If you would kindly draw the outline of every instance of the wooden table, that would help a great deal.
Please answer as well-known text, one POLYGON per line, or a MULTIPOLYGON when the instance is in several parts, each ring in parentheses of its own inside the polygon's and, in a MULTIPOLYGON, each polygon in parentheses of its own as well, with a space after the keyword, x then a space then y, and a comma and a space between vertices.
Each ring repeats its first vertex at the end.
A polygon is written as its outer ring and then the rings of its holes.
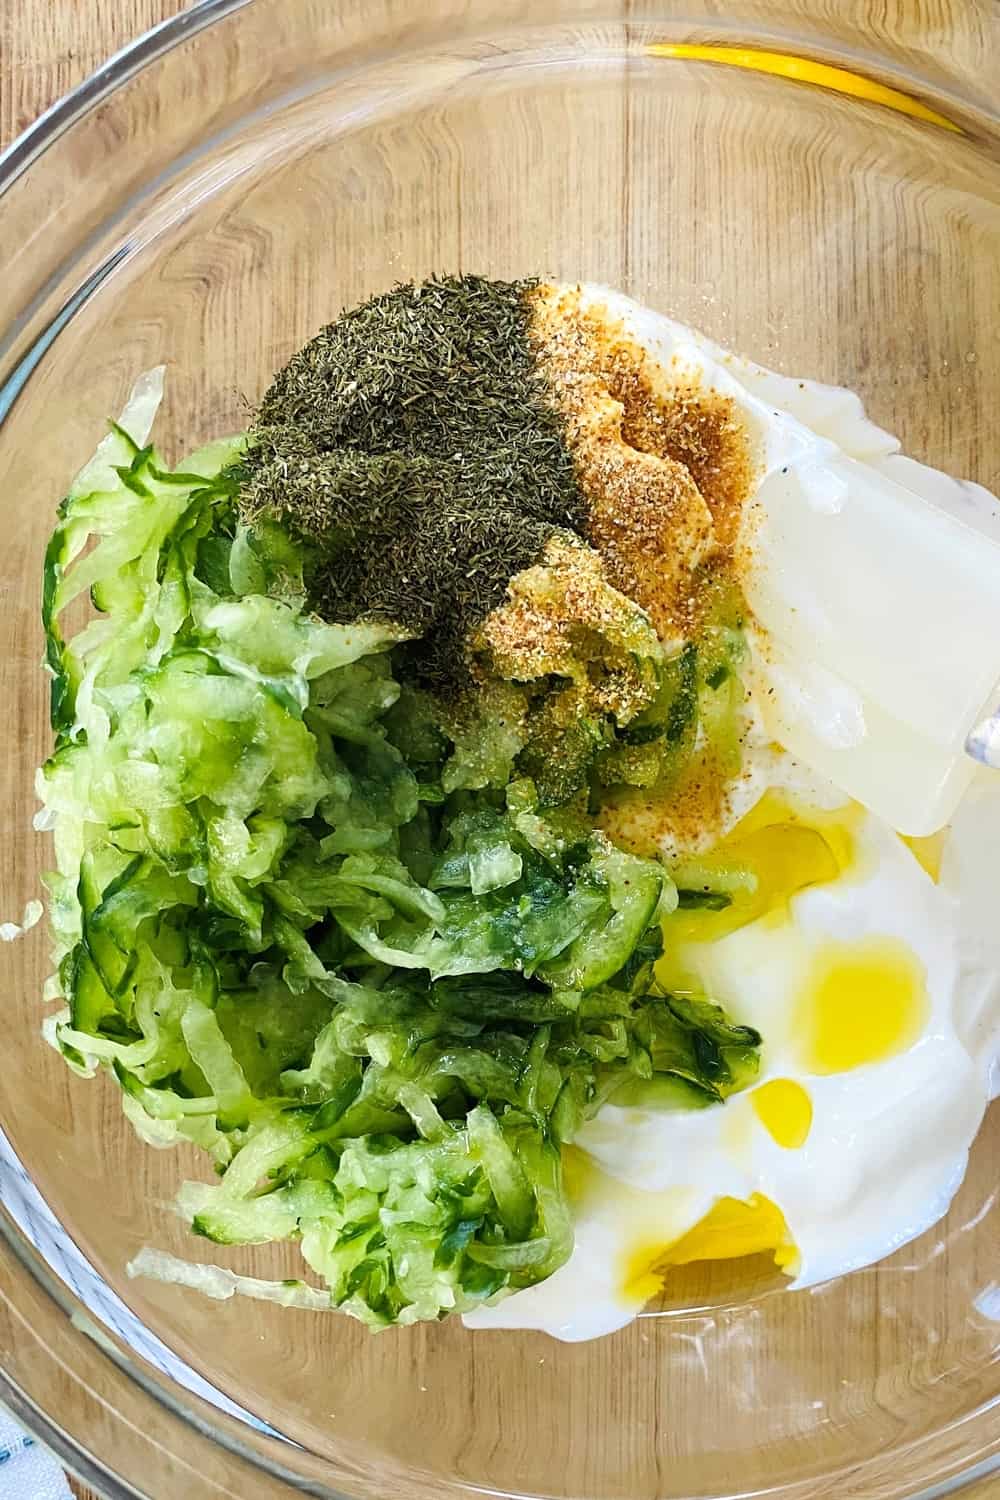
MULTIPOLYGON (((188 0, 0 0, 0 150, 54 101, 92 72, 108 55, 145 30, 186 8, 188 0)), ((79 1500, 101 1500, 94 1492, 73 1479, 70 1486, 79 1500)))
MULTIPOLYGON (((0 149, 55 100, 96 68, 109 54, 143 31, 184 9, 189 0, 0 0, 0 149)), ((992 1479, 963 1491, 964 1500, 1000 1500, 1000 1479, 992 1479)), ((100 1500, 93 1492, 72 1480, 73 1493, 83 1500, 100 1500)), ((912 4, 933 4, 935 0, 912 0, 912 4)))
MULTIPOLYGON (((145 30, 186 8, 188 0, 0 0, 0 150, 53 102, 87 76, 114 51, 145 30)), ((95 1493, 73 1480, 70 1485, 80 1500, 99 1500, 95 1493)))
MULTIPOLYGON (((93 71, 107 56, 137 34, 183 9, 187 0, 0 0, 0 150, 55 100, 93 71)), ((96 1493, 71 1478, 71 1487, 80 1500, 100 1500, 96 1493)))

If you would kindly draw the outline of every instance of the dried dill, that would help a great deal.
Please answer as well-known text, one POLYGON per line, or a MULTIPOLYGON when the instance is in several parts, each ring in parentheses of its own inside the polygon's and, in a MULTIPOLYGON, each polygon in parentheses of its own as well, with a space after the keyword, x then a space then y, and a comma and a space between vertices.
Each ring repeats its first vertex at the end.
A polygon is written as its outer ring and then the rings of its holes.
POLYGON ((340 316, 298 352, 274 380, 257 413, 240 510, 248 523, 276 519, 311 543, 310 587, 314 605, 328 620, 345 621, 364 616, 392 619, 421 635, 410 649, 417 676, 438 688, 454 683, 466 670, 464 646, 469 631, 503 599, 510 577, 536 560, 555 529, 583 530, 585 513, 564 431, 531 348, 526 294, 533 283, 511 283, 464 275, 399 286, 340 316))

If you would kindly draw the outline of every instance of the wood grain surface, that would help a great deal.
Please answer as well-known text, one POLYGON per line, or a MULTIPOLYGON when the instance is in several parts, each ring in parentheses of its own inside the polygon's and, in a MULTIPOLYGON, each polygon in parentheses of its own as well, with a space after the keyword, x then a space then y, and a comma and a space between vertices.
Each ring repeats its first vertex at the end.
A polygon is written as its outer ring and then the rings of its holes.
MULTIPOLYGON (((136 35, 184 9, 186 0, 0 0, 0 147, 4 146, 57 98, 95 69, 108 55, 136 35)), ((960 34, 963 0, 887 0, 873 7, 883 25, 891 26, 893 14, 905 12, 910 24, 921 10, 946 34, 957 25, 960 34)), ((1000 1500, 1000 1479, 992 1479, 961 1491, 966 1500, 1000 1500)), ((968 0, 964 10, 980 24, 990 5, 968 0)), ((74 1493, 82 1500, 100 1500, 92 1492, 74 1482, 74 1493)), ((609 198, 609 217, 614 220, 621 211, 621 204, 609 198)), ((174 1496, 157 1496, 157 1500, 174 1500, 174 1496)), ((807 9, 812 0, 802 0, 807 9)), ((184 1500, 179 1491, 176 1500, 184 1500)))
MULTIPOLYGON (((188 0, 0 0, 0 150, 51 104, 95 70, 113 52, 144 31, 184 9, 188 0)), ((101 1500, 95 1493, 71 1476, 70 1486, 78 1500, 101 1500)), ((34 1500, 28 1495, 18 1500, 34 1500)))
MULTIPOLYGON (((188 0, 0 0, 0 151, 4 148, 48 107, 92 72, 113 52, 144 31, 184 9, 188 0)), ((80 1500, 100 1500, 94 1492, 71 1477, 71 1487, 80 1500)))
MULTIPOLYGON (((0 151, 47 108, 95 70, 110 54, 144 31, 184 9, 188 0, 0 0, 0 151)), ((70 1486, 78 1500, 100 1500, 97 1494, 71 1476, 70 1486)), ((27 1495, 18 1500, 33 1500, 27 1495)))

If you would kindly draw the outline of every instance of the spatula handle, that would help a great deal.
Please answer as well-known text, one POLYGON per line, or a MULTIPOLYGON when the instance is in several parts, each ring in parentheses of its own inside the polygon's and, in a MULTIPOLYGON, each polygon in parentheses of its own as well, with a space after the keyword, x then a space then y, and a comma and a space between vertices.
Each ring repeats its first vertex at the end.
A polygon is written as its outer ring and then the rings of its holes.
POLYGON ((966 753, 975 760, 991 768, 1000 770, 1000 709, 979 723, 969 735, 965 744, 966 753))

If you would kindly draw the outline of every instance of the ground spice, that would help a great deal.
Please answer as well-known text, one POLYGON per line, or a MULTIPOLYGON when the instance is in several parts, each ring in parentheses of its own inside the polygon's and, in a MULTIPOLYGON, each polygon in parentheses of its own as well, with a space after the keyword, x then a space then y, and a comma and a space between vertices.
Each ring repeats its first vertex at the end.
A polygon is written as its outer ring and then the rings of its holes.
MULTIPOLYGON (((553 538, 584 538, 600 555, 601 577, 645 609, 666 645, 694 639, 718 582, 733 574, 732 549, 753 476, 749 440, 730 398, 673 378, 604 306, 585 302, 578 288, 464 276, 399 287, 343 314, 300 350, 274 380, 258 411, 241 502, 243 520, 277 519, 311 543, 309 582, 314 607, 327 619, 386 618, 411 630, 410 665, 418 680, 440 692, 470 681, 472 641, 483 621, 493 621, 492 652, 520 665, 514 679, 532 680, 531 664, 558 656, 559 622, 525 603, 509 585, 548 555, 553 538)), ((568 556, 580 609, 589 602, 581 556, 568 556)))
POLYGON ((549 539, 539 563, 511 579, 505 601, 487 615, 470 642, 477 659, 487 661, 489 675, 529 684, 551 676, 575 683, 578 714, 592 718, 609 715, 624 725, 650 704, 659 678, 649 664, 657 645, 644 614, 609 584, 604 563, 597 551, 564 532, 549 539))
POLYGON ((597 818, 598 825, 617 846, 644 857, 652 857, 665 850, 674 853, 698 851, 715 843, 729 821, 733 777, 718 764, 709 746, 696 750, 679 781, 671 785, 667 797, 658 787, 648 791, 635 788, 621 788, 607 796, 597 818))
POLYGON ((691 639, 703 609, 702 588, 707 572, 725 568, 752 485, 754 468, 748 438, 730 397, 667 377, 634 337, 605 308, 585 305, 578 288, 541 284, 527 293, 532 306, 532 336, 540 363, 564 417, 588 514, 585 535, 603 555, 614 585, 646 607, 662 639, 691 639))
POLYGON ((425 683, 444 689, 465 673, 465 644, 469 631, 502 600, 511 577, 537 560, 555 529, 582 530, 586 516, 571 453, 529 337, 528 283, 506 283, 465 275, 398 287, 340 315, 294 356, 269 387, 257 415, 240 510, 250 525, 267 516, 290 527, 314 545, 309 582, 315 607, 329 621, 371 617, 395 620, 421 637, 410 648, 414 673, 425 683))

